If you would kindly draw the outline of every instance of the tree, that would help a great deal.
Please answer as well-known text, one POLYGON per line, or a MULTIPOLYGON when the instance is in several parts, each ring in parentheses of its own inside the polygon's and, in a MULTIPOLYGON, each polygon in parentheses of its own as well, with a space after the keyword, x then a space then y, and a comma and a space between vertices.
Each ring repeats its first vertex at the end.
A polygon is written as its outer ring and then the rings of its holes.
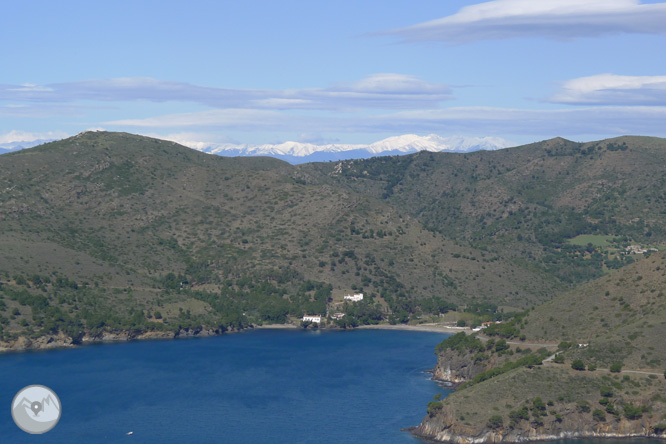
POLYGON ((585 366, 584 361, 576 359, 578 360, 574 360, 571 365, 571 368, 578 371, 582 371, 585 370, 585 366))
POLYGON ((633 420, 641 418, 642 415, 645 409, 641 406, 636 406, 631 403, 626 403, 624 406, 624 414, 627 419, 633 420))
POLYGON ((554 357, 553 362, 560 364, 563 364, 565 360, 563 355, 562 354, 558 354, 554 357))
POLYGON ((616 373, 620 373, 622 369, 623 364, 621 363, 616 363, 610 366, 610 372, 616 373))
POLYGON ((466 321, 463 319, 461 319, 457 321, 457 326, 460 327, 466 327, 467 325, 466 321))
POLYGON ((509 349, 510 347, 504 339, 500 339, 500 340, 496 342, 495 349, 498 353, 499 352, 509 349))

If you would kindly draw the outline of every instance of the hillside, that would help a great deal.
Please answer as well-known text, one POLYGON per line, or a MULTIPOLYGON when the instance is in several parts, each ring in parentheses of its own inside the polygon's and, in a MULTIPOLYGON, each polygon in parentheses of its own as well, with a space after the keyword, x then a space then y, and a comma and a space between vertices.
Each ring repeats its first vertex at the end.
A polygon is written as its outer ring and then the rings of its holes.
POLYGON ((568 285, 584 282, 631 262, 632 258, 622 254, 628 245, 637 244, 648 246, 665 245, 666 229, 663 223, 666 178, 662 167, 666 162, 666 140, 646 137, 621 137, 597 142, 578 143, 559 138, 510 149, 459 154, 420 153, 408 156, 304 165, 304 171, 324 174, 327 181, 382 200, 414 217, 426 227, 458 242, 468 242, 473 246, 523 266, 533 265, 568 285))
POLYGON ((272 158, 227 158, 201 153, 173 143, 124 133, 87 132, 71 138, 0 156, 0 243, 1 333, 3 341, 62 334, 76 341, 87 336, 130 331, 138 334, 154 331, 223 331, 256 323, 296 321, 305 313, 347 312, 347 318, 337 324, 421 322, 455 309, 473 322, 503 316, 544 303, 567 289, 643 257, 624 254, 627 245, 663 246, 664 232, 661 222, 663 139, 624 138, 581 145, 560 139, 505 150, 465 154, 421 153, 398 157, 293 166, 272 158), (342 295, 361 291, 367 296, 363 303, 343 306, 342 295))
POLYGON ((121 133, 86 132, 72 138, 1 156, 0 228, 3 339, 10 340, 24 334, 34 337, 65 331, 74 338, 91 331, 209 328, 239 328, 253 322, 285 322, 289 316, 326 312, 329 305, 341 300, 344 292, 363 291, 370 301, 359 305, 354 316, 363 322, 392 318, 396 323, 449 310, 456 304, 475 302, 527 306, 551 298, 558 286, 542 272, 514 266, 480 250, 424 229, 417 220, 384 201, 323 182, 284 162, 268 158, 225 158, 208 155, 169 142, 121 133))
POLYGON ((479 353, 471 351, 475 342, 469 339, 453 347, 448 339, 440 346, 436 375, 469 382, 441 403, 430 407, 430 412, 417 430, 417 434, 443 441, 470 439, 513 442, 528 439, 551 439, 579 436, 663 436, 666 432, 666 348, 663 343, 666 332, 666 298, 663 293, 665 278, 666 253, 660 252, 536 307, 523 317, 483 330, 483 336, 515 343, 509 351, 497 352, 478 340, 487 357, 480 359, 480 363, 490 363, 495 355, 506 353, 498 365, 478 365, 474 373, 463 373, 472 364, 479 361, 479 353), (525 343, 540 342, 552 351, 541 350, 546 356, 557 350, 557 358, 539 359, 510 368, 503 365, 535 354, 526 351, 525 343), (447 374, 441 370, 453 369, 447 374))

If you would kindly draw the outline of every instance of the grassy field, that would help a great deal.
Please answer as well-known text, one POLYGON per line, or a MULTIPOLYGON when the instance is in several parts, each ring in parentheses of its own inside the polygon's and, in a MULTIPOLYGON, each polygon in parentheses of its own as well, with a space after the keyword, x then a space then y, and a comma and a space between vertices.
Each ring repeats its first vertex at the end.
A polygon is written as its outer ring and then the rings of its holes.
POLYGON ((583 234, 585 235, 580 235, 568 240, 567 242, 572 245, 582 246, 586 246, 590 244, 596 247, 607 248, 613 246, 612 240, 616 238, 614 236, 604 235, 595 235, 583 234))

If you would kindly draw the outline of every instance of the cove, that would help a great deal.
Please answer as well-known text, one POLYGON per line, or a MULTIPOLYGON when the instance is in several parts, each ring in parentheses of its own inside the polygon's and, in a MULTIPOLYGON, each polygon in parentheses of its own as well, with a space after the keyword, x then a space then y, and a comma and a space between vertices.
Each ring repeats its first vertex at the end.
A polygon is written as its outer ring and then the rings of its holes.
POLYGON ((427 404, 435 394, 445 391, 424 372, 435 365, 434 346, 448 335, 438 333, 377 330, 334 331, 271 330, 264 329, 214 337, 163 341, 145 341, 87 346, 75 349, 0 355, 0 399, 6 406, 1 430, 2 442, 21 443, 174 443, 421 443, 400 428, 417 425, 425 414, 427 404), (33 436, 20 431, 12 422, 9 406, 14 395, 21 387, 40 383, 54 389, 62 401, 62 418, 56 427, 45 435, 33 436))

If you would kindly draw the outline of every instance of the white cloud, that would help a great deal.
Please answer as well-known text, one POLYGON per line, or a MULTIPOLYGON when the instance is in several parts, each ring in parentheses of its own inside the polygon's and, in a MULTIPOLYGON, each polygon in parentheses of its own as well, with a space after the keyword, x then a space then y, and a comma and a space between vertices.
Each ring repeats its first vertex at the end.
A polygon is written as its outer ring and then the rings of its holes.
POLYGON ((8 90, 10 91, 23 92, 42 92, 53 91, 51 88, 45 87, 39 85, 27 83, 25 83, 21 85, 13 88, 9 88, 8 90))
POLYGON ((60 131, 38 132, 29 132, 16 130, 12 130, 4 134, 0 134, 0 144, 5 144, 25 142, 32 142, 42 140, 46 140, 61 139, 69 136, 67 133, 60 131))
POLYGON ((390 73, 371 75, 356 82, 338 84, 331 87, 302 89, 268 90, 233 89, 199 86, 186 83, 166 81, 149 78, 122 78, 90 80, 41 86, 35 85, 24 86, 0 85, 0 100, 24 102, 61 103, 86 100, 110 102, 137 101, 165 102, 172 101, 197 103, 215 108, 296 109, 329 110, 366 108, 407 109, 435 107, 441 101, 451 99, 451 91, 446 85, 424 81, 414 76, 390 73))
POLYGON ((185 128, 189 127, 206 128, 230 128, 244 130, 252 130, 260 127, 266 129, 279 129, 294 117, 279 112, 266 110, 238 109, 224 109, 222 110, 210 110, 198 112, 172 114, 142 119, 128 119, 105 122, 105 125, 156 128, 185 128))
POLYGON ((207 148, 213 145, 227 144, 232 145, 241 145, 238 141, 231 138, 215 134, 191 132, 182 132, 178 133, 172 133, 164 135, 156 133, 141 133, 146 136, 171 141, 186 146, 200 150, 207 148))
POLYGON ((632 134, 666 136, 666 129, 663 124, 666 118, 666 107, 636 107, 591 107, 570 109, 541 110, 480 107, 470 107, 415 111, 406 111, 387 115, 370 117, 361 122, 369 129, 373 128, 382 129, 388 127, 402 129, 410 128, 414 131, 428 131, 446 133, 526 134, 560 136, 565 136, 593 134, 606 134, 611 135, 632 134))
POLYGON ((263 110, 231 109, 167 115, 144 119, 123 120, 105 123, 111 126, 142 128, 202 129, 210 131, 223 130, 238 130, 258 132, 333 133, 388 133, 433 132, 443 134, 473 134, 573 136, 577 135, 600 134, 612 135, 631 134, 666 136, 666 128, 663 124, 666 119, 666 107, 626 106, 544 110, 479 107, 464 107, 407 111, 366 116, 343 115, 323 116, 297 115, 263 110))
POLYGON ((460 44, 483 40, 541 36, 551 38, 564 39, 626 33, 653 34, 666 34, 666 3, 643 4, 638 0, 496 0, 465 7, 455 14, 405 28, 378 33, 385 35, 397 35, 408 41, 440 41, 452 44, 460 44))
POLYGON ((559 92, 550 97, 548 101, 553 103, 615 105, 649 105, 666 106, 666 76, 626 76, 611 74, 602 74, 569 80, 564 82, 559 92))

